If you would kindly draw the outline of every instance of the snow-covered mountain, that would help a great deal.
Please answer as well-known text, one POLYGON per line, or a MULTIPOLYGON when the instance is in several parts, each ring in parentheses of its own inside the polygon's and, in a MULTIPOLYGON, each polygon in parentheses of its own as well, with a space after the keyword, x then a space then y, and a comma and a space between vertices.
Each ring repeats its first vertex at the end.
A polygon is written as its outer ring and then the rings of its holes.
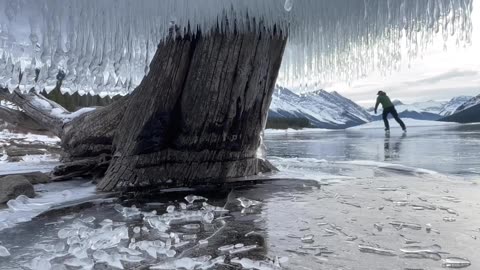
MULTIPOLYGON (((451 115, 461 106, 466 102, 473 98, 469 96, 459 96, 453 98, 449 101, 437 101, 433 100, 422 102, 418 102, 410 104, 405 104, 398 100, 392 101, 394 104, 399 115, 404 118, 409 118, 421 120, 437 120, 443 117, 451 115)), ((372 114, 374 120, 381 119, 381 115, 374 115, 374 108, 372 107, 368 109, 368 112, 372 114)))
POLYGON ((444 107, 440 112, 439 114, 445 117, 453 114, 463 105, 467 102, 468 102, 475 98, 474 97, 468 96, 459 96, 451 99, 444 107))
POLYGON ((402 103, 398 105, 396 105, 396 111, 400 113, 408 111, 408 112, 429 113, 435 114, 439 114, 440 112, 444 107, 447 103, 448 102, 444 102, 431 100, 430 101, 422 102, 418 102, 410 104, 404 104, 402 103))
POLYGON ((462 104, 461 106, 457 107, 453 114, 451 114, 439 120, 442 121, 455 122, 464 123, 473 123, 480 122, 480 95, 471 98, 462 104))
POLYGON ((461 106, 457 107, 454 113, 457 113, 468 109, 480 104, 480 95, 478 95, 478 96, 470 98, 470 99, 464 102, 461 106))
POLYGON ((321 128, 338 129, 345 128, 370 122, 371 118, 370 114, 364 109, 352 101, 342 96, 336 92, 328 92, 324 90, 319 90, 312 92, 301 94, 297 94, 285 88, 277 87, 273 95, 272 103, 270 107, 269 116, 270 121, 281 119, 307 119, 311 127, 321 128))

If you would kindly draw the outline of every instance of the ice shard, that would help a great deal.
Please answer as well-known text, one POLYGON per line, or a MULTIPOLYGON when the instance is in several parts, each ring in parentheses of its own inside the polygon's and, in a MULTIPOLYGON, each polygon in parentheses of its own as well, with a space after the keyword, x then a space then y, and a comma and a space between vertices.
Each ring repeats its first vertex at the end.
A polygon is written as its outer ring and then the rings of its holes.
POLYGON ((253 30, 257 27, 275 25, 285 30, 289 37, 289 44, 286 50, 279 79, 285 85, 311 85, 339 78, 350 79, 364 75, 374 70, 390 70, 406 56, 413 57, 419 54, 438 37, 453 40, 460 44, 470 43, 472 0, 298 0, 163 0, 98 0, 0 0, 0 86, 11 89, 18 87, 22 90, 52 88, 61 80, 63 90, 72 92, 117 93, 129 93, 137 86, 148 71, 149 64, 160 41, 173 31, 185 34, 187 28, 195 29, 200 28, 205 33, 218 27, 231 31, 242 31, 253 30))

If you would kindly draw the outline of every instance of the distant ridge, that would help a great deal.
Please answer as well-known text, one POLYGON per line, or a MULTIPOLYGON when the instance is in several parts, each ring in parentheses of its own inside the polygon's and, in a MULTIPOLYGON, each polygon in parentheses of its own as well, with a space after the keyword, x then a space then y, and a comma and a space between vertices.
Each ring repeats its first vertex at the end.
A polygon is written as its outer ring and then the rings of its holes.
POLYGON ((341 129, 363 124, 371 121, 371 117, 366 110, 351 100, 344 97, 337 92, 328 92, 324 90, 318 90, 311 92, 301 94, 297 94, 286 88, 282 87, 277 87, 274 92, 273 97, 268 116, 267 128, 281 128, 296 127, 285 124, 281 125, 280 123, 292 122, 303 127, 307 127, 333 129, 341 129))

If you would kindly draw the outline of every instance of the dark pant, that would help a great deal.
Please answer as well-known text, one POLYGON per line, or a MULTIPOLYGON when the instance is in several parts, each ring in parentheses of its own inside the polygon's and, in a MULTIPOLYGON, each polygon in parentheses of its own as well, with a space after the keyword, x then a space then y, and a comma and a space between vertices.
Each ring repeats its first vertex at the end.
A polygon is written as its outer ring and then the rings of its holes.
POLYGON ((383 119, 385 126, 386 130, 389 130, 390 128, 388 118, 387 120, 388 114, 392 114, 392 115, 402 128, 404 131, 406 128, 406 127, 404 123, 399 117, 397 112, 394 106, 391 107, 383 109, 383 119))

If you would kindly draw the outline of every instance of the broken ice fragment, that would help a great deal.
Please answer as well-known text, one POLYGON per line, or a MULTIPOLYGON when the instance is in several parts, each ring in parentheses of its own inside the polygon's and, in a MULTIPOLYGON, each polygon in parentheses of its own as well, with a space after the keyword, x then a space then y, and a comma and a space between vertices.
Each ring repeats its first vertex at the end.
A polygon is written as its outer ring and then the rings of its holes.
POLYGON ((408 202, 406 201, 395 201, 393 202, 395 206, 401 206, 399 207, 407 206, 408 204, 408 202))
POLYGON ((185 225, 184 225, 181 227, 187 230, 199 230, 201 226, 198 224, 187 224, 185 225))
POLYGON ((224 245, 226 246, 222 246, 217 249, 222 252, 226 252, 231 250, 234 249, 234 245, 224 245))
POLYGON ((209 200, 201 196, 191 195, 189 195, 185 197, 185 200, 190 204, 191 204, 196 201, 199 200, 205 200, 205 201, 209 200))
POLYGON ((124 269, 123 265, 120 260, 120 255, 116 253, 112 254, 108 254, 108 253, 102 250, 98 250, 93 253, 93 258, 99 262, 103 262, 110 266, 121 269, 124 269))
POLYGON ((113 221, 110 219, 104 219, 101 223, 100 221, 100 225, 103 226, 112 225, 113 221))
POLYGON ((182 236, 183 240, 195 240, 197 239, 197 235, 195 234, 186 234, 182 236))
POLYGON ((377 190, 382 191, 397 191, 397 188, 389 187, 379 187, 381 188, 377 188, 377 190))
POLYGON ((238 259, 240 258, 234 258, 229 262, 243 266, 240 268, 245 269, 252 269, 273 270, 277 270, 282 269, 281 266, 278 266, 274 264, 276 262, 268 261, 256 261, 246 258, 238 259))
POLYGON ((83 219, 82 220, 81 218, 82 222, 87 223, 93 223, 91 222, 95 221, 95 217, 91 216, 87 217, 83 219))
POLYGON ((222 207, 219 207, 211 205, 205 202, 204 201, 202 205, 203 207, 201 208, 207 211, 211 211, 215 213, 220 214, 228 213, 230 211, 222 207))
POLYGON ((141 214, 141 211, 137 208, 135 206, 129 207, 124 207, 118 204, 117 203, 114 207, 115 210, 121 214, 126 218, 128 218, 136 216, 141 214))
POLYGON ((378 254, 378 255, 391 256, 396 256, 396 254, 394 251, 377 247, 370 246, 364 245, 359 245, 359 248, 360 252, 378 254))
POLYGON ((187 205, 184 203, 180 203, 179 205, 182 210, 186 210, 187 209, 187 205))
POLYGON ((31 269, 40 270, 50 270, 52 266, 51 265, 50 261, 44 258, 39 257, 35 257, 31 262, 31 269))
POLYGON ((301 241, 304 243, 312 243, 314 242, 313 238, 314 240, 314 235, 310 235, 312 234, 309 235, 305 235, 305 236, 301 238, 301 241))
POLYGON ((458 214, 455 210, 451 209, 446 209, 447 212, 451 214, 458 215, 458 214))
POLYGON ((442 248, 441 247, 441 246, 435 244, 435 245, 423 247, 421 246, 409 246, 401 248, 400 251, 407 253, 421 252, 436 253, 440 252, 442 248))
POLYGON ((346 241, 351 242, 356 240, 359 238, 356 236, 350 236, 348 237, 347 237, 346 241))
POLYGON ((174 250, 167 250, 166 252, 166 256, 172 258, 170 257, 174 257, 176 255, 176 251, 174 250))
POLYGON ((396 221, 388 223, 391 224, 395 229, 400 230, 404 228, 407 228, 415 230, 421 230, 422 228, 422 226, 418 224, 411 223, 407 223, 398 221, 396 221))
POLYGON ((230 254, 236 254, 240 253, 247 252, 249 251, 257 248, 257 245, 248 245, 250 246, 245 246, 238 248, 237 248, 230 250, 229 251, 230 254))
POLYGON ((173 213, 175 210, 175 206, 171 205, 169 205, 166 210, 168 213, 173 213))
POLYGON ((7 257, 11 255, 7 249, 5 247, 0 245, 0 257, 7 257))
POLYGON ((204 214, 202 218, 203 218, 203 220, 207 223, 212 223, 212 222, 214 219, 215 218, 213 212, 208 212, 204 214))
POLYGON ((121 253, 125 253, 136 256, 142 255, 142 253, 136 250, 131 249, 123 247, 119 247, 119 252, 121 253))
POLYGON ((442 199, 447 201, 452 202, 458 203, 462 200, 459 200, 458 198, 451 196, 446 196, 442 197, 442 199))
POLYGON ((446 222, 455 222, 456 220, 456 218, 452 217, 445 217, 442 219, 446 222))
POLYGON ((248 199, 244 197, 240 197, 236 199, 240 202, 240 205, 244 208, 248 208, 252 206, 255 206, 261 204, 261 202, 253 200, 248 199))
POLYGON ((68 266, 77 267, 81 267, 81 269, 92 269, 94 264, 93 260, 87 258, 83 259, 75 258, 72 258, 65 260, 63 263, 68 266))
POLYGON ((464 258, 452 257, 450 257, 443 260, 442 265, 445 268, 463 268, 467 267, 471 265, 471 262, 468 260, 464 258))

